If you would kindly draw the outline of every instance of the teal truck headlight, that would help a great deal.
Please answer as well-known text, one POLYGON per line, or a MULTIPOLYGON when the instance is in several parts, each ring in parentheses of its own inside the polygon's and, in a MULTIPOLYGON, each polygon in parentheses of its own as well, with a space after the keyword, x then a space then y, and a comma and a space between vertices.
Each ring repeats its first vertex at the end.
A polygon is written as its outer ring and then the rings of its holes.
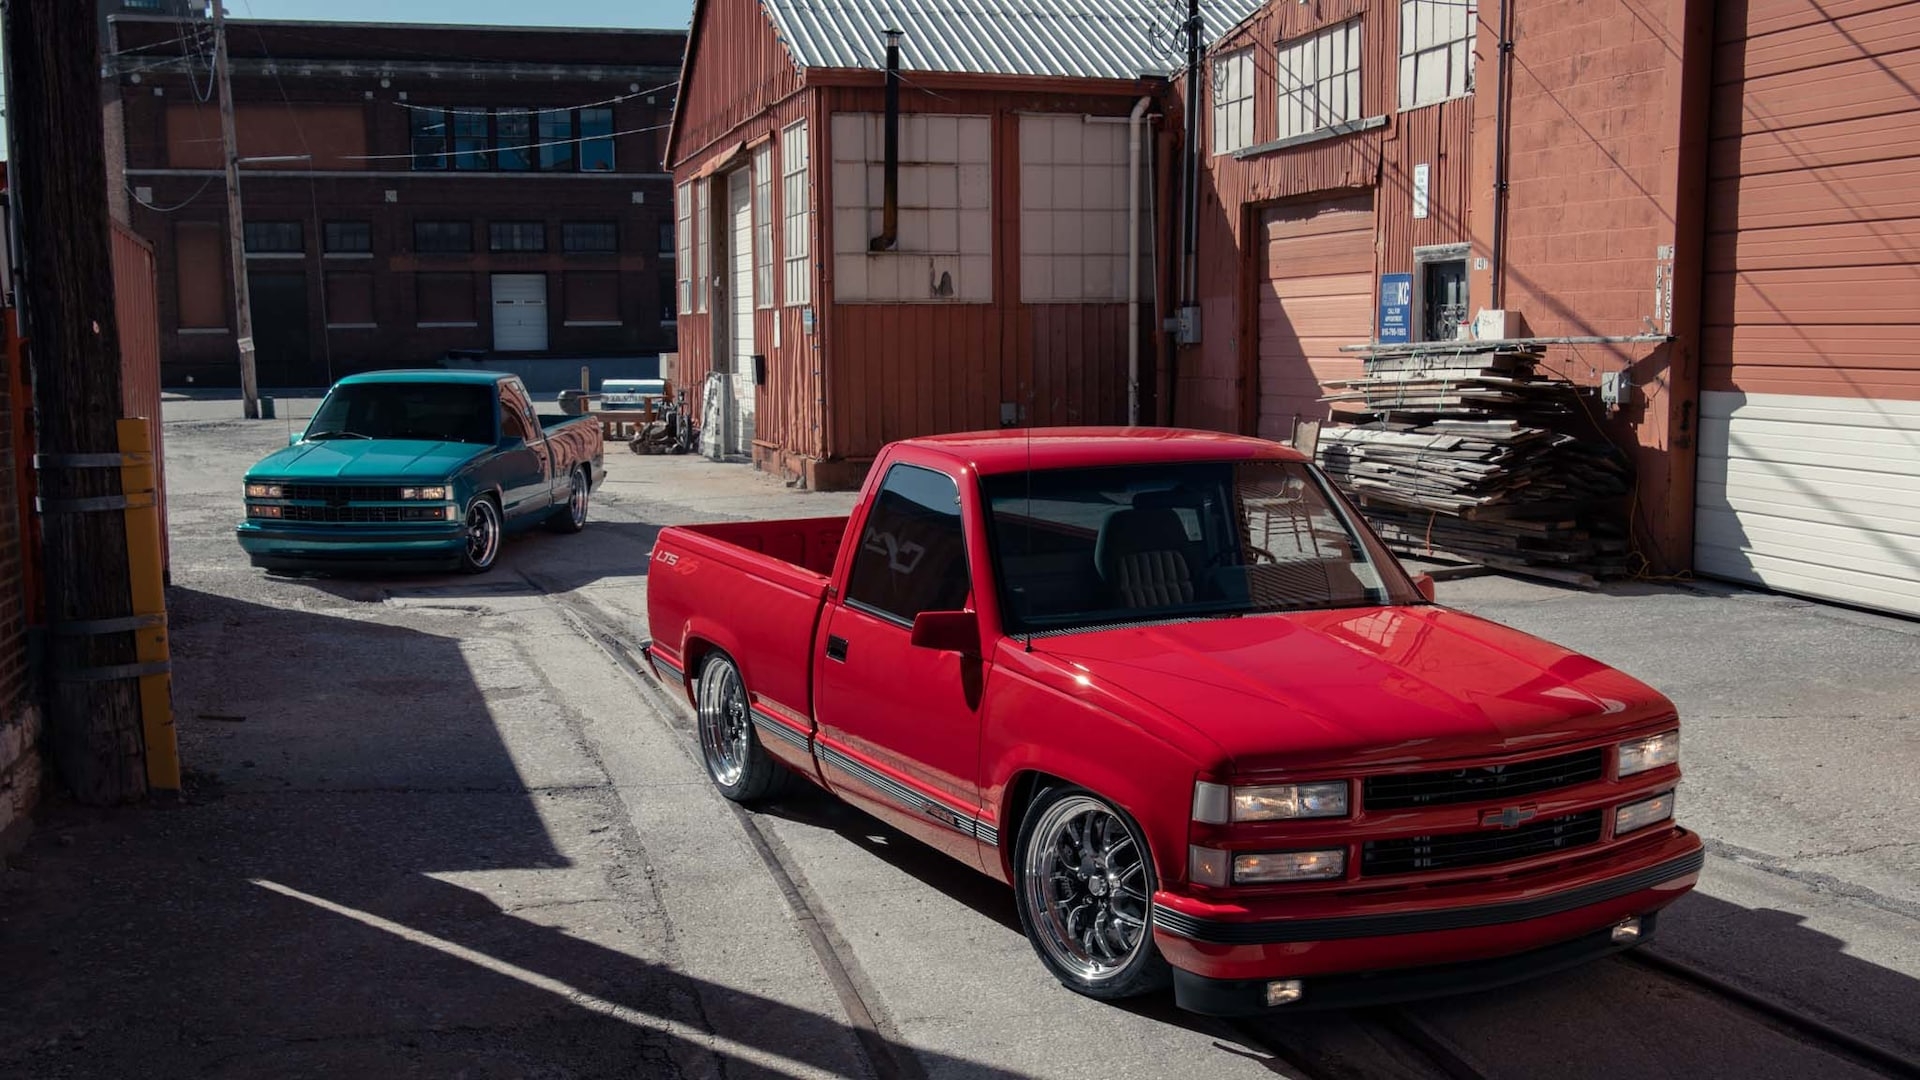
POLYGON ((399 490, 400 498, 404 500, 418 500, 441 501, 448 499, 448 488, 444 486, 433 486, 429 487, 404 487, 399 490))
POLYGON ((282 485, 262 483, 248 482, 245 489, 246 496, 250 498, 279 498, 284 497, 284 489, 282 485))

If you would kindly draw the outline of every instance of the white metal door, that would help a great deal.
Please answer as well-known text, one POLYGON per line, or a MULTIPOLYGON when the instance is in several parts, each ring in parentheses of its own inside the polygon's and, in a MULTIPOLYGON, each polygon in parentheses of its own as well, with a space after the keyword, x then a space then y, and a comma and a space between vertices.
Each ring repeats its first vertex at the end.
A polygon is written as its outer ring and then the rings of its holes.
POLYGON ((738 421, 734 428, 736 454, 751 455, 754 438, 757 390, 753 358, 757 351, 755 337, 753 230, 750 173, 743 167, 728 176, 728 237, 730 265, 728 298, 733 384, 738 421))
POLYGON ((548 348, 547 283, 545 274, 494 274, 491 278, 493 309, 494 347, 497 351, 542 351, 548 348))

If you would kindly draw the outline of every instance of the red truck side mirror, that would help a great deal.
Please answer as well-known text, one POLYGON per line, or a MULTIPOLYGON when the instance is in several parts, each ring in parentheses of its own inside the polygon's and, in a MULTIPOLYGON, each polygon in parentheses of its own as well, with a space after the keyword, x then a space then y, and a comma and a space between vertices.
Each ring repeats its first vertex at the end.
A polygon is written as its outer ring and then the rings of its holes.
POLYGON ((1413 575, 1412 581, 1419 593, 1429 602, 1436 602, 1436 589, 1435 582, 1431 574, 1423 572, 1413 575))
POLYGON ((979 627, 977 615, 974 611, 926 611, 916 615, 912 628, 910 641, 913 646, 943 651, 952 651, 972 656, 980 654, 979 627))

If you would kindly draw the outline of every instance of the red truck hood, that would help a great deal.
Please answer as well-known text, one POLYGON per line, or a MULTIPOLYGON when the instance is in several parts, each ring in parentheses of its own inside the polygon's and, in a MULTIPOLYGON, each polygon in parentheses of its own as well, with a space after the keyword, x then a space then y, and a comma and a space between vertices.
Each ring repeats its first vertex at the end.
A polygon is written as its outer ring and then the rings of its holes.
POLYGON ((1217 744, 1238 771, 1441 760, 1547 747, 1590 736, 1614 734, 1673 715, 1672 703, 1651 688, 1593 659, 1485 620, 1434 605, 1356 608, 1220 619, 1062 635, 1035 648, 1068 665, 1070 674, 1137 706, 1177 720, 1217 744))

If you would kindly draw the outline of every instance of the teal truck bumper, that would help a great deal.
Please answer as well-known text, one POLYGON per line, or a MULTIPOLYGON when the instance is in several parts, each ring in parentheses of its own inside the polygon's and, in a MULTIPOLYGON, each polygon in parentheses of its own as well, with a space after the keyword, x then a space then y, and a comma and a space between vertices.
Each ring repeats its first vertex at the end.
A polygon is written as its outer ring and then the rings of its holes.
POLYGON ((334 568, 368 570, 379 564, 402 564, 438 567, 459 566, 469 537, 463 523, 387 525, 355 524, 324 525, 247 521, 236 526, 237 539, 254 566, 267 569, 309 570, 334 568))

